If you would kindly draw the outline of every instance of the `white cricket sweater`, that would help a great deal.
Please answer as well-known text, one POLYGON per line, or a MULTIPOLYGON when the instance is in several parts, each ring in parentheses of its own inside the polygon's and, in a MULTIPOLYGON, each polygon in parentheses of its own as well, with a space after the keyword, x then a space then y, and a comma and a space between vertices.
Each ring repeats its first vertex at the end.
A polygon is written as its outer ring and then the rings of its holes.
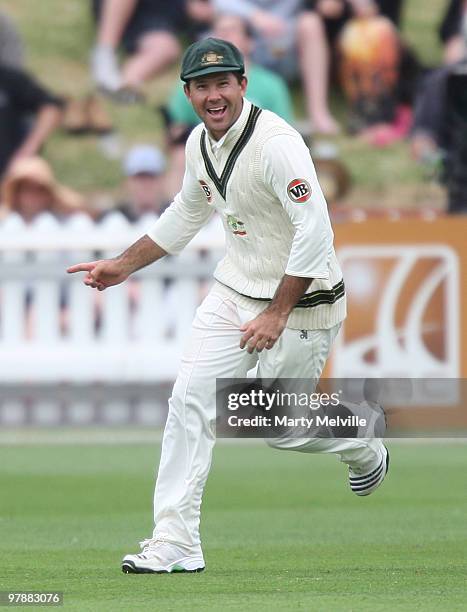
POLYGON ((246 100, 239 118, 220 141, 212 141, 202 124, 193 130, 186 144, 187 165, 182 189, 148 234, 159 245, 170 254, 178 254, 217 209, 222 219, 226 236, 226 254, 216 268, 214 275, 220 289, 242 307, 254 313, 261 312, 271 300, 284 273, 291 275, 313 279, 304 296, 290 314, 287 326, 294 329, 327 329, 342 321, 346 313, 345 293, 342 275, 333 247, 333 235, 324 197, 320 188, 309 152, 302 138, 290 125, 273 113, 258 109, 246 100))

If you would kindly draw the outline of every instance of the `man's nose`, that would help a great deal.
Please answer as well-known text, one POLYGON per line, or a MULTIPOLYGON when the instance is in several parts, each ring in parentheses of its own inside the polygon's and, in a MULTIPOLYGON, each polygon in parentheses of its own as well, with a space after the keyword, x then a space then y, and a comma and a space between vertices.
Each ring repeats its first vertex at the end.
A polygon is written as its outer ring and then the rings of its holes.
POLYGON ((212 101, 219 100, 220 96, 220 93, 217 87, 215 86, 213 86, 209 88, 208 95, 208 101, 212 101))

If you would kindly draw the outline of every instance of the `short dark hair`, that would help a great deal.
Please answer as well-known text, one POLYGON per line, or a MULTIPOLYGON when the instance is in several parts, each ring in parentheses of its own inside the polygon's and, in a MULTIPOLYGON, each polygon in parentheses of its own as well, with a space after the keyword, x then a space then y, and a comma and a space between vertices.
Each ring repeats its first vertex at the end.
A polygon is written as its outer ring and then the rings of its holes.
POLYGON ((238 72, 233 72, 234 76, 236 77, 239 84, 240 84, 245 77, 245 74, 246 73, 237 71, 238 72))

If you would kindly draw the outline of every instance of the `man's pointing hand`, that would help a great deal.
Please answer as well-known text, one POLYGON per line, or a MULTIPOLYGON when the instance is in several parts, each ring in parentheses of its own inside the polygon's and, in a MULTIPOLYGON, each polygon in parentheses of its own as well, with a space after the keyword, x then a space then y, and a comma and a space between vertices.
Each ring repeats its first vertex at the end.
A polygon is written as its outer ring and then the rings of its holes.
POLYGON ((125 270, 121 263, 116 260, 111 259, 109 260, 100 260, 92 262, 81 263, 71 266, 67 269, 67 273, 87 272, 83 282, 88 286, 102 291, 111 286, 119 284, 128 278, 129 272, 125 270))

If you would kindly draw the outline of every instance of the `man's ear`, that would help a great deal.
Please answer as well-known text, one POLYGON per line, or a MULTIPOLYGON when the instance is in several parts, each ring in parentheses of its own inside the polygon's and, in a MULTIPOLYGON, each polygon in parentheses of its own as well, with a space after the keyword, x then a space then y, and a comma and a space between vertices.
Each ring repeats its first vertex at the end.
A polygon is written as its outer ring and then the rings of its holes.
POLYGON ((184 91, 185 94, 189 101, 191 98, 191 97, 189 86, 189 81, 188 83, 184 83, 183 87, 184 91))
POLYGON ((245 94, 247 88, 248 82, 248 80, 246 76, 243 76, 241 83, 242 93, 245 94))

